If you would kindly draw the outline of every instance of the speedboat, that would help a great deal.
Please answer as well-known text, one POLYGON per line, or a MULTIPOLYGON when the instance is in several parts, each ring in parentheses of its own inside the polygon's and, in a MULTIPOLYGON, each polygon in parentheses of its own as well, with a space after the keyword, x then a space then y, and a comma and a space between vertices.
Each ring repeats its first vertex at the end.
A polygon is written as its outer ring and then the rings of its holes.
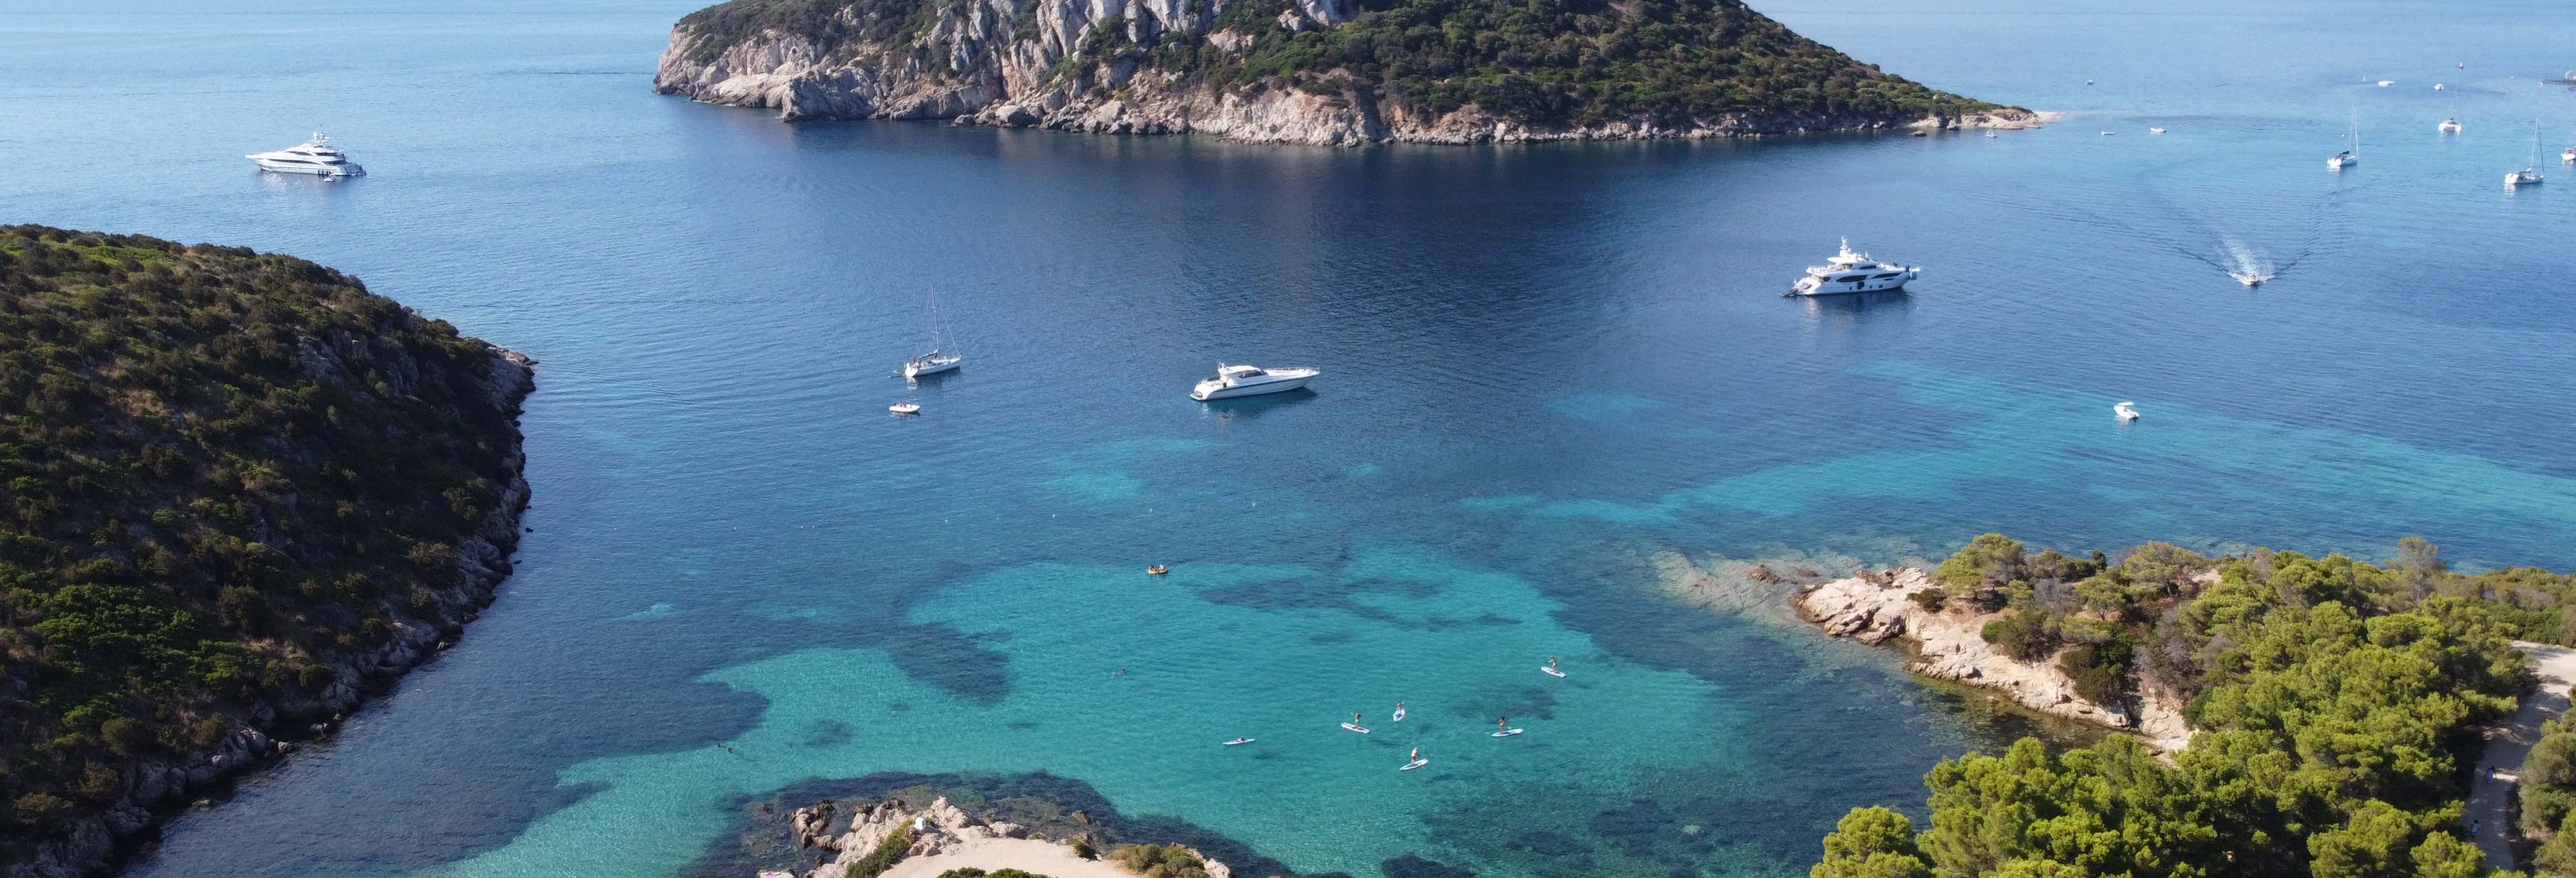
POLYGON ((2396 81, 2390 80, 2381 80, 2376 83, 2378 87, 2389 87, 2394 85, 2396 81))
POLYGON ((2165 134, 2167 129, 2162 127, 2150 127, 2149 131, 2154 134, 2165 134))
POLYGON ((1289 391, 1304 387, 1310 380, 1320 374, 1319 370, 1309 368, 1265 369, 1247 365, 1230 365, 1219 363, 1216 374, 1196 383, 1189 398, 1201 402, 1289 391))
POLYGON ((2108 130, 2104 130, 2099 132, 2101 136, 2114 136, 2116 132, 2108 130))
POLYGON ((1831 258, 1827 264, 1808 268, 1806 275, 1798 280, 1787 294, 1809 296, 1835 294, 1873 292, 1902 288, 1907 282, 1919 276, 1920 267, 1879 263, 1865 254, 1851 251, 1845 238, 1837 255, 1831 258))
POLYGON ((2576 146, 2572 146, 2561 152, 2562 162, 2571 163, 2576 163, 2576 146))
POLYGON ((2447 90, 2445 84, 2441 83, 2436 83, 2433 88, 2434 90, 2439 91, 2447 90))
POLYGON ((889 411, 895 414, 904 415, 917 414, 922 408, 915 402, 905 401, 889 405, 889 411))
POLYGON ((2437 126, 2437 130, 2441 133, 2457 134, 2461 132, 2462 127, 2455 117, 2447 118, 2437 126))
POLYGON ((2138 419, 2140 415, 2133 402, 2123 401, 2115 404, 2114 409, 2115 414, 2121 421, 2133 421, 2138 419))
POLYGON ((245 155, 263 170, 272 172, 310 174, 328 178, 362 176, 365 172, 362 166, 349 162, 344 151, 328 145, 328 137, 317 131, 308 142, 281 150, 245 155))
POLYGON ((2230 273, 2230 277, 2236 280, 2249 289, 2257 287, 2266 279, 2257 274, 2249 272, 2242 273, 2230 273))
POLYGON ((962 356, 944 353, 936 349, 908 359, 903 366, 902 373, 905 378, 913 378, 955 370, 962 364, 962 356))

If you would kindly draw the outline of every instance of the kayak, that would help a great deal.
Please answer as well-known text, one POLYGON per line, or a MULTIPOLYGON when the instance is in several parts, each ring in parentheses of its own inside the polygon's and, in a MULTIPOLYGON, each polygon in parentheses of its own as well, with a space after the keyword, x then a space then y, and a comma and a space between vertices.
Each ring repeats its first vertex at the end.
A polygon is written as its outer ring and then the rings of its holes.
POLYGON ((1350 723, 1345 722, 1340 724, 1342 728, 1351 731, 1362 734, 1369 734, 1369 729, 1350 723))
POLYGON ((1225 742, 1224 743, 1225 746, 1234 746, 1252 743, 1257 739, 1249 738, 1242 738, 1225 742))
POLYGON ((1488 733, 1493 737, 1501 738, 1516 735, 1523 733, 1524 729, 1516 728, 1498 731, 1494 733, 1488 733))
POLYGON ((1427 765, 1427 760, 1420 759, 1416 759, 1401 767, 1399 771, 1410 771, 1427 765))
POLYGON ((1560 678, 1565 678, 1566 674, 1561 671, 1551 667, 1541 666, 1539 669, 1544 673, 1560 678))

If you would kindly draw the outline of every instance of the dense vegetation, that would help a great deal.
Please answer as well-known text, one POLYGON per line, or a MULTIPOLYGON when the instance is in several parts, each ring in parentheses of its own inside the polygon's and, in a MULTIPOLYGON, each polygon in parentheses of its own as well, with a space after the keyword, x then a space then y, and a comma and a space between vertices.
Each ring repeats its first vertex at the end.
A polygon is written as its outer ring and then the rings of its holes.
POLYGON ((517 440, 512 409, 490 398, 491 348, 367 291, 354 279, 301 259, 150 238, 0 226, 0 717, 0 863, 25 854, 29 843, 120 798, 140 763, 202 753, 242 727, 284 722, 331 687, 360 685, 352 662, 412 623, 458 579, 456 545, 473 535, 504 495, 517 440))
POLYGON ((2088 671, 2111 698, 2148 679, 2190 700, 2185 713, 2200 734, 2168 765, 2126 735, 2054 755, 2034 739, 2021 740, 2000 757, 1974 754, 1940 764, 1927 777, 1931 821, 1920 833, 1901 813, 1883 808, 1856 808, 1827 839, 1815 878, 1930 876, 2314 876, 2320 878, 2480 875, 2479 854, 2456 830, 2479 725, 2509 713, 2528 682, 2527 661, 2509 642, 2517 637, 2564 642, 2571 578, 2525 568, 2466 576, 2446 569, 2431 544, 2410 537, 2387 567, 2336 554, 2320 558, 2265 550, 2214 560, 2165 544, 2148 544, 2114 558, 2027 552, 2017 541, 1989 533, 1937 569, 1941 601, 1964 600, 2002 612, 1987 637, 2012 652, 2035 660, 2055 653, 2068 672, 2088 671))
POLYGON ((989 872, 983 869, 974 867, 960 867, 943 872, 936 878, 1048 878, 1050 877, 1017 869, 1008 868, 989 872))
POLYGON ((2544 840, 2534 855, 2534 865, 2540 873, 2558 878, 2576 877, 2576 728, 2563 719, 2543 724, 2543 736, 2527 755, 2519 773, 2520 830, 2525 837, 2544 840))
MULTIPOLYGON (((1906 119, 1987 111, 1998 107, 1924 87, 1804 38, 1735 0, 1360 0, 1355 19, 1325 28, 1284 13, 1298 8, 1288 0, 1232 0, 1206 29, 1147 34, 1140 45, 1117 17, 1098 22, 1054 74, 1061 77, 1102 64, 1131 65, 1229 89, 1298 88, 1335 93, 1348 86, 1369 91, 1417 114, 1439 114, 1471 104, 1504 118, 1543 126, 1641 120, 1671 126, 1741 114, 1826 124, 1861 119, 1906 119), (1249 38, 1249 48, 1209 38, 1225 31, 1249 38)), ((802 34, 822 40, 908 47, 954 0, 737 0, 693 13, 681 22, 701 37, 693 48, 701 61, 766 29, 802 34)), ((1021 2, 1020 38, 1035 34, 1029 3, 1021 2)))

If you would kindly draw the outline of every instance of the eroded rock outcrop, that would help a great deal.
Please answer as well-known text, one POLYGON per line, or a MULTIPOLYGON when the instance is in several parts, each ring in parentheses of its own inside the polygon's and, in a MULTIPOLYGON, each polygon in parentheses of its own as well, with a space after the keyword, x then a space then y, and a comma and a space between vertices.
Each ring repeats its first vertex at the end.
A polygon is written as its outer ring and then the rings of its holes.
POLYGON ((2035 711, 2132 732, 2163 752, 2176 752, 2189 742, 2190 731, 2181 714, 2179 701, 2151 683, 2142 686, 2134 704, 2101 704, 2086 699, 2054 660, 2026 663, 1985 642, 1982 629, 1997 616, 1953 606, 1934 611, 1913 600, 1914 595, 1935 585, 1921 569, 1904 568, 1838 579, 1808 588, 1795 599, 1801 612, 1831 635, 1874 644, 1901 637, 1915 652, 1908 669, 1922 675, 1992 689, 2035 711))

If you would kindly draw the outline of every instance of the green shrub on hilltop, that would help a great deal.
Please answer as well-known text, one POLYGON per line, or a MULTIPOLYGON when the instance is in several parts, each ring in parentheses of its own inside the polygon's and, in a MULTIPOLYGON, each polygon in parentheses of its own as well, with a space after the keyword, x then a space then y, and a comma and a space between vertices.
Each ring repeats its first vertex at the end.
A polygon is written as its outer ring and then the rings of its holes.
POLYGON ((488 396, 492 349, 368 291, 353 278, 296 258, 147 238, 11 225, 0 229, 0 486, 0 692, 23 692, 0 707, 0 860, 122 794, 123 772, 137 763, 216 745, 247 716, 345 684, 332 660, 383 643, 395 624, 422 620, 410 594, 455 583, 454 544, 471 537, 502 496, 517 438, 511 411, 488 396))
POLYGON ((1209 878, 1204 863, 1198 856, 1182 845, 1129 844, 1120 846, 1111 851, 1109 859, 1145 878, 1209 878))
POLYGON ((861 859, 848 865, 843 872, 845 878, 875 878, 908 855, 910 847, 915 837, 914 830, 907 824, 897 828, 861 859))

